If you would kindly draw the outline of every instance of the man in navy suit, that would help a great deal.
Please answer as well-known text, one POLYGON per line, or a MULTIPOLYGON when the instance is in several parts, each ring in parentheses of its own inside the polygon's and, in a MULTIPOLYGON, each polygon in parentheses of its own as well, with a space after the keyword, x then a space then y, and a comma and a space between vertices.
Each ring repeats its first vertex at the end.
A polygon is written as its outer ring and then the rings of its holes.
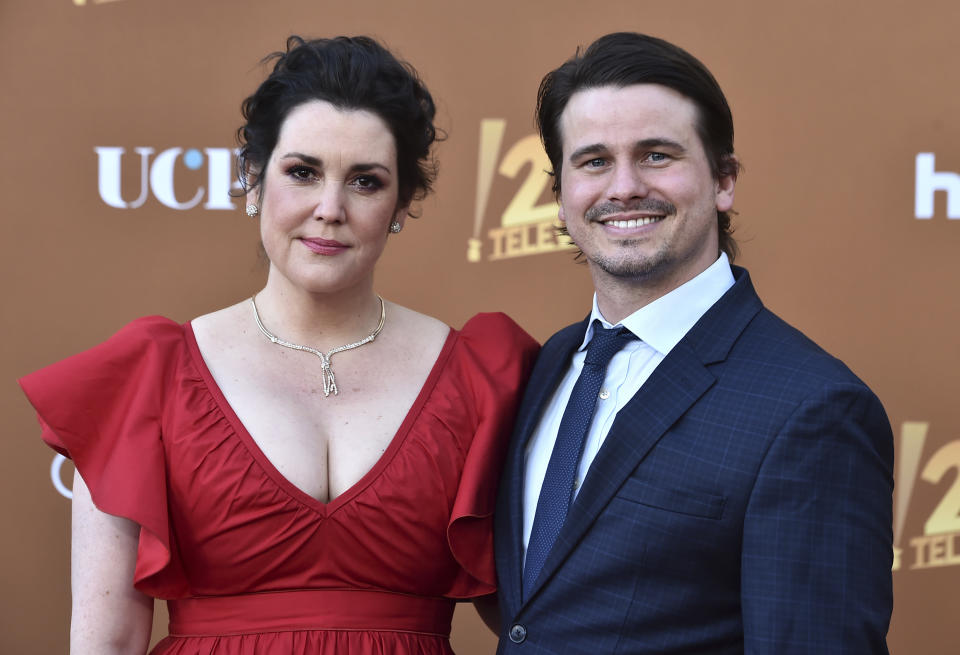
POLYGON ((545 77, 538 96, 538 127, 553 169, 560 220, 588 265, 596 291, 589 319, 559 331, 543 346, 521 408, 499 495, 495 538, 503 625, 499 653, 772 654, 887 654, 885 639, 892 607, 891 512, 893 441, 889 423, 878 399, 848 368, 762 306, 746 270, 730 265, 737 249, 729 225, 739 164, 734 152, 732 115, 719 85, 700 61, 670 43, 644 35, 621 33, 604 36, 545 77))

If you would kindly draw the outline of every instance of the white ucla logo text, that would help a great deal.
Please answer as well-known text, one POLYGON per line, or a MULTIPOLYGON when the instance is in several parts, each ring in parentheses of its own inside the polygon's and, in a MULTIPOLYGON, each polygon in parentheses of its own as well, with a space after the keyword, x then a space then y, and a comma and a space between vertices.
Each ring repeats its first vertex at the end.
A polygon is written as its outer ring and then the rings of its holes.
POLYGON ((53 458, 50 469, 50 476, 54 487, 60 494, 68 499, 73 499, 72 489, 63 481, 63 466, 67 461, 66 457, 60 454, 56 454, 53 458))
POLYGON ((235 150, 226 148, 185 149, 177 147, 167 149, 155 154, 155 149, 151 147, 134 147, 132 156, 139 157, 139 191, 135 198, 126 201, 122 194, 122 183, 123 159, 126 153, 125 147, 94 147, 98 160, 98 189, 101 199, 109 206, 122 209, 135 209, 144 205, 150 195, 167 207, 177 210, 189 210, 203 202, 203 209, 214 210, 235 210, 230 193, 240 187, 234 176, 235 150), (206 185, 194 185, 189 189, 178 189, 175 183, 175 173, 179 164, 184 168, 196 171, 206 166, 206 185))

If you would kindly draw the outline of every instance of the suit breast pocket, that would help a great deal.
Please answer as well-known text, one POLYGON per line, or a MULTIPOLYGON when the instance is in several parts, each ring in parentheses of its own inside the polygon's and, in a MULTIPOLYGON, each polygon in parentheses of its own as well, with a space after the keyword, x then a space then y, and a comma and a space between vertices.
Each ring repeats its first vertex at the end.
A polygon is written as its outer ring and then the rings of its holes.
POLYGON ((650 507, 691 516, 717 520, 722 517, 726 500, 724 496, 697 490, 670 488, 659 485, 654 485, 635 478, 629 478, 617 494, 619 498, 650 507))

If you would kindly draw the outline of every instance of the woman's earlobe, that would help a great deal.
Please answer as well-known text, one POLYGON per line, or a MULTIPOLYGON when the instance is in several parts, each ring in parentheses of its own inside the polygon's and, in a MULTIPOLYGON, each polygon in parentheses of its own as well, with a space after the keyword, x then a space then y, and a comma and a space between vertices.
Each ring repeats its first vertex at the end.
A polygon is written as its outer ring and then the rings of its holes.
POLYGON ((399 233, 403 228, 407 219, 409 210, 409 205, 404 205, 406 206, 400 207, 396 210, 388 228, 389 232, 393 234, 399 233))

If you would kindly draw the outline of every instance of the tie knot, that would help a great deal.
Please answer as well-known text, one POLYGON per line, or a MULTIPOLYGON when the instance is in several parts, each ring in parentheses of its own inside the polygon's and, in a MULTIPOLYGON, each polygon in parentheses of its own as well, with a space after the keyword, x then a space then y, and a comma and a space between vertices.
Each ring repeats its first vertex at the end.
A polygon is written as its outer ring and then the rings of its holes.
POLYGON ((587 348, 585 364, 596 365, 605 367, 616 353, 620 351, 627 342, 637 337, 624 327, 618 327, 607 329, 602 327, 599 321, 595 321, 593 327, 593 334, 587 348))

